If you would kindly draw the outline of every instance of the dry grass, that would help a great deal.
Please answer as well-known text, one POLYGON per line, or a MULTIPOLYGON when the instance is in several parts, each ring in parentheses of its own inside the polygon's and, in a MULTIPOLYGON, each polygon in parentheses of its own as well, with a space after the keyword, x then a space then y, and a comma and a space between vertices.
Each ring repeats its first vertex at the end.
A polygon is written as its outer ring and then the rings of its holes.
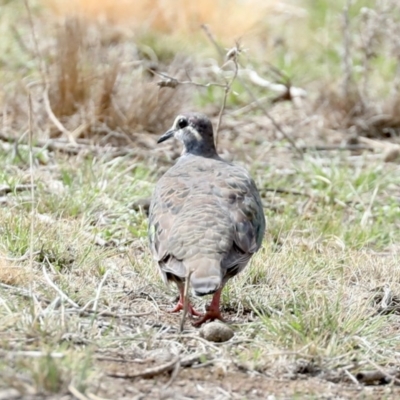
POLYGON ((397 111, 400 99, 399 88, 399 72, 398 63, 400 50, 398 36, 400 29, 400 9, 397 1, 389 0, 364 7, 352 7, 341 16, 341 39, 343 43, 340 53, 342 74, 340 78, 326 86, 320 88, 320 94, 315 104, 314 111, 323 115, 326 124, 333 129, 346 129, 364 136, 393 138, 399 136, 400 122, 397 111))
POLYGON ((0 255, 0 282, 1 282, 7 285, 16 286, 27 286, 29 282, 29 269, 25 267, 17 265, 7 259, 4 255, 0 255))
POLYGON ((208 0, 201 0, 194 3, 181 0, 173 1, 156 1, 146 0, 117 2, 109 0, 96 1, 78 0, 70 1, 46 0, 45 4, 49 6, 59 15, 79 15, 91 21, 101 19, 116 24, 129 25, 137 31, 156 31, 162 33, 172 34, 182 38, 183 35, 198 36, 200 24, 208 24, 218 37, 223 40, 230 40, 245 36, 254 37, 265 29, 265 16, 281 13, 297 13, 302 10, 284 2, 273 1, 268 3, 258 0, 251 0, 247 2, 220 0, 216 1, 208 0), (225 18, 229 14, 229 19, 225 18))
MULTIPOLYGON (((289 146, 270 118, 249 107, 248 91, 235 80, 220 130, 219 143, 223 156, 250 167, 263 198, 268 225, 263 247, 246 270, 225 288, 222 300, 223 310, 236 334, 228 343, 216 344, 205 341, 187 320, 183 334, 179 333, 180 316, 166 313, 177 293, 174 287, 164 287, 147 246, 147 217, 137 204, 150 196, 154 183, 179 154, 175 142, 157 147, 154 133, 161 134, 181 109, 195 108, 216 118, 226 82, 233 76, 227 67, 224 73, 216 73, 217 57, 205 61, 201 55, 156 47, 163 39, 154 32, 146 38, 108 24, 74 16, 58 22, 46 21, 46 11, 32 7, 39 52, 33 47, 31 30, 10 3, 0 10, 0 32, 15 32, 0 43, 0 59, 7 67, 0 77, 2 88, 0 128, 0 397, 109 399, 124 398, 164 398, 257 399, 268 393, 279 398, 353 398, 399 399, 398 372, 400 295, 398 257, 400 238, 399 163, 385 161, 380 154, 356 150, 317 152, 309 147, 327 143, 340 148, 357 121, 366 121, 374 96, 382 90, 371 71, 369 94, 356 90, 345 97, 338 86, 321 94, 315 89, 326 77, 306 87, 311 99, 295 104, 272 101, 262 88, 250 87, 287 134, 309 150, 301 159, 289 146), (157 87, 159 78, 148 69, 204 84, 215 80, 223 86, 206 87, 184 85, 174 89, 157 87), (32 93, 34 138, 32 172, 29 164, 29 148, 26 144, 27 120, 26 89, 32 93), (359 377, 367 371, 379 372, 381 377, 364 385, 359 377), (35 204, 28 193, 31 172, 34 178, 35 204), (308 113, 315 104, 321 106, 317 114, 308 113), (33 248, 33 270, 28 261, 33 248), (34 235, 29 235, 33 217, 34 235)), ((297 60, 299 71, 306 71, 302 83, 328 66, 310 62, 321 56, 311 51, 307 60, 301 53, 310 37, 303 37, 299 53, 290 46, 291 36, 269 54, 290 79, 297 76, 290 68, 290 59, 297 60)), ((119 3, 70 2, 94 20, 106 9, 111 19, 123 18, 119 3)), ((177 32, 188 32, 192 5, 176 9, 177 32)), ((264 56, 242 55, 241 62, 264 76, 264 56)), ((171 29, 161 5, 159 20, 146 19, 150 27, 157 22, 162 32, 171 29)), ((242 32, 253 24, 251 11, 246 22, 232 20, 242 32)), ((144 9, 135 17, 144 19, 148 2, 137 2, 144 9)), ((126 21, 130 21, 131 2, 126 7, 126 21)), ((195 299, 196 307, 204 307, 205 299, 195 299)), ((220 24, 219 38, 229 25, 220 24)), ((319 27, 329 38, 333 30, 319 27)), ((309 7, 310 14, 327 11, 309 7)), ((329 66, 339 67, 340 61, 331 60, 329 66)), ((209 1, 198 5, 210 11, 209 1)), ((363 85, 355 79, 356 89, 363 85)))
MULTIPOLYGON (((100 41, 99 27, 92 27, 91 33, 82 20, 68 19, 57 32, 57 40, 54 47, 56 51, 53 56, 54 62, 50 67, 50 81, 56 83, 50 86, 50 104, 55 115, 66 123, 66 128, 78 130, 82 136, 100 131, 119 130, 125 133, 145 131, 152 133, 161 131, 167 128, 165 121, 172 119, 190 97, 186 88, 182 87, 173 92, 169 89, 160 89, 156 84, 157 79, 147 70, 147 65, 143 61, 127 62, 119 55, 136 50, 126 42, 117 52, 105 52, 100 41), (86 127, 87 132, 79 127, 86 127)), ((190 67, 189 62, 182 57, 178 57, 168 68, 167 72, 174 75, 186 67, 190 67)))
MULTIPOLYGON (((145 379, 139 377, 147 371, 166 365, 173 369, 176 355, 181 357, 181 366, 176 371, 170 389, 185 397, 198 395, 198 388, 187 383, 195 381, 209 398, 214 398, 218 386, 238 397, 258 398, 257 393, 268 391, 287 396, 317 396, 320 391, 345 398, 354 398, 354 390, 362 396, 380 397, 380 388, 363 388, 351 381, 358 373, 379 368, 388 371, 398 363, 398 318, 400 293, 397 249, 400 240, 398 222, 399 168, 369 156, 349 157, 348 153, 331 157, 312 154, 301 161, 292 159, 290 150, 277 148, 268 152, 271 165, 259 161, 266 150, 261 146, 252 148, 251 132, 236 139, 236 147, 251 152, 253 173, 263 194, 269 228, 262 249, 247 269, 225 289, 222 301, 224 313, 232 321, 235 337, 227 344, 217 345, 204 341, 188 321, 183 335, 177 332, 181 316, 166 314, 176 294, 175 288, 164 286, 151 259, 147 245, 146 216, 139 211, 132 211, 132 200, 148 196, 159 173, 139 161, 132 170, 132 158, 110 158, 58 157, 48 166, 38 166, 35 171, 36 190, 33 299, 26 281, 15 282, 14 287, 0 286, 2 350, 6 360, 13 360, 12 364, 3 366, 6 378, 0 381, 3 388, 12 387, 23 393, 39 393, 43 396, 78 392, 108 398, 142 394, 157 398, 170 378, 169 372, 145 379), (264 188, 290 188, 303 194, 264 192, 264 188), (270 377, 285 381, 285 387, 271 386, 270 377), (111 376, 140 376, 121 381, 111 376)), ((30 207, 24 193, 11 193, 7 197, 8 206, 0 211, 2 221, 0 246, 8 257, 23 257, 29 248, 30 207)), ((12 162, 12 155, 2 154, 3 169, 19 177, 15 184, 23 183, 25 165, 12 162)), ((398 388, 394 386, 384 396, 395 399, 398 395, 398 388)), ((228 148, 229 139, 224 138, 220 147, 228 148)), ((200 309, 206 302, 202 299, 194 301, 200 309)), ((28 260, 19 263, 26 267, 28 260)), ((232 148, 236 158, 240 154, 232 148)))
MULTIPOLYGON (((118 42, 114 50, 108 40, 108 35, 114 29, 97 24, 91 25, 84 24, 81 19, 71 18, 60 24, 42 26, 36 25, 39 35, 55 34, 55 39, 43 40, 40 44, 42 48, 36 56, 36 63, 45 66, 37 78, 33 76, 27 79, 28 87, 33 97, 35 117, 35 138, 43 138, 65 136, 72 140, 96 136, 120 139, 125 143, 129 140, 131 132, 159 132, 167 128, 168 123, 190 100, 191 96, 187 87, 180 87, 173 91, 168 88, 159 88, 156 83, 159 79, 149 72, 150 62, 138 56, 138 48, 127 38, 118 42)), ((3 122, 4 133, 9 132, 12 136, 25 129, 28 110, 26 98, 27 88, 22 85, 16 85, 10 94, 5 87, 2 104, 6 117, 3 122)), ((184 73, 185 68, 190 69, 191 65, 187 57, 177 55, 163 71, 178 77, 184 73)))

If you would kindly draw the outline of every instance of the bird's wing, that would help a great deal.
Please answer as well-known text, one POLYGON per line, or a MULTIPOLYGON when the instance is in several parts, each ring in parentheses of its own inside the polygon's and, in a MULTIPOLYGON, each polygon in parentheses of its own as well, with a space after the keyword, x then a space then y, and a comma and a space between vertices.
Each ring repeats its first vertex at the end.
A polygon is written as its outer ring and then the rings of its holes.
POLYGON ((153 195, 149 211, 149 238, 151 251, 156 261, 160 261, 168 254, 170 234, 176 218, 180 212, 190 191, 184 180, 177 177, 171 180, 168 176, 164 176, 160 180, 157 185, 153 195))
POLYGON ((227 177, 220 186, 224 188, 224 201, 229 211, 231 222, 234 227, 234 235, 232 247, 225 257, 222 263, 223 272, 227 279, 241 271, 255 252, 260 248, 265 230, 265 218, 262 204, 260 196, 256 186, 247 171, 238 167, 230 169, 227 177))

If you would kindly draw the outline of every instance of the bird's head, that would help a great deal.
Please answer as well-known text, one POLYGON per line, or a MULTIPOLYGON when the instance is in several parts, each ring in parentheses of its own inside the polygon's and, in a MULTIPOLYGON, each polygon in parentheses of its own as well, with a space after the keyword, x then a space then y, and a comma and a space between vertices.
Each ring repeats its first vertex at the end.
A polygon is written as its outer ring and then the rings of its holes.
POLYGON ((216 155, 213 133, 213 128, 211 122, 205 115, 197 113, 188 113, 177 116, 171 128, 158 139, 158 143, 163 142, 173 137, 179 140, 183 143, 184 147, 183 154, 188 153, 208 157, 212 157, 216 155))

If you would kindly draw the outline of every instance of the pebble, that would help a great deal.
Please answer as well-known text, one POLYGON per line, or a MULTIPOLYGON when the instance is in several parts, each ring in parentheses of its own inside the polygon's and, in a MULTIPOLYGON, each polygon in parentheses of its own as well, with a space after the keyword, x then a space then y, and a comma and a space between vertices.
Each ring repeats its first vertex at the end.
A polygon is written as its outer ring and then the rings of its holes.
POLYGON ((215 321, 204 325, 200 331, 200 336, 209 341, 216 342, 224 342, 230 340, 234 335, 234 331, 227 325, 220 322, 215 321))

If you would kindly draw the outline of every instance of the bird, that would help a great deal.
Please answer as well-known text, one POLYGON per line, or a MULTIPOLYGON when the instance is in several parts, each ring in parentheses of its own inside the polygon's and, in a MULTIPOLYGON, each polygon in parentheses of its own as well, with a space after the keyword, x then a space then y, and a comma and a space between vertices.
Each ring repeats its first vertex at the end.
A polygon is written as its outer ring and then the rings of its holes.
POLYGON ((193 112, 177 115, 171 128, 158 139, 158 144, 174 137, 184 145, 181 155, 176 162, 157 182, 150 202, 148 234, 151 252, 165 283, 174 282, 179 289, 179 302, 170 312, 177 312, 184 309, 185 300, 187 302, 190 315, 199 317, 192 325, 199 326, 210 320, 224 320, 220 310, 220 300, 222 291, 227 282, 245 268, 251 258, 261 247, 266 225, 260 194, 253 179, 245 168, 222 159, 216 151, 212 124, 208 117, 202 114, 193 112), (189 277, 191 291, 196 296, 213 295, 211 303, 207 306, 205 314, 196 311, 185 296, 185 280, 189 277))

